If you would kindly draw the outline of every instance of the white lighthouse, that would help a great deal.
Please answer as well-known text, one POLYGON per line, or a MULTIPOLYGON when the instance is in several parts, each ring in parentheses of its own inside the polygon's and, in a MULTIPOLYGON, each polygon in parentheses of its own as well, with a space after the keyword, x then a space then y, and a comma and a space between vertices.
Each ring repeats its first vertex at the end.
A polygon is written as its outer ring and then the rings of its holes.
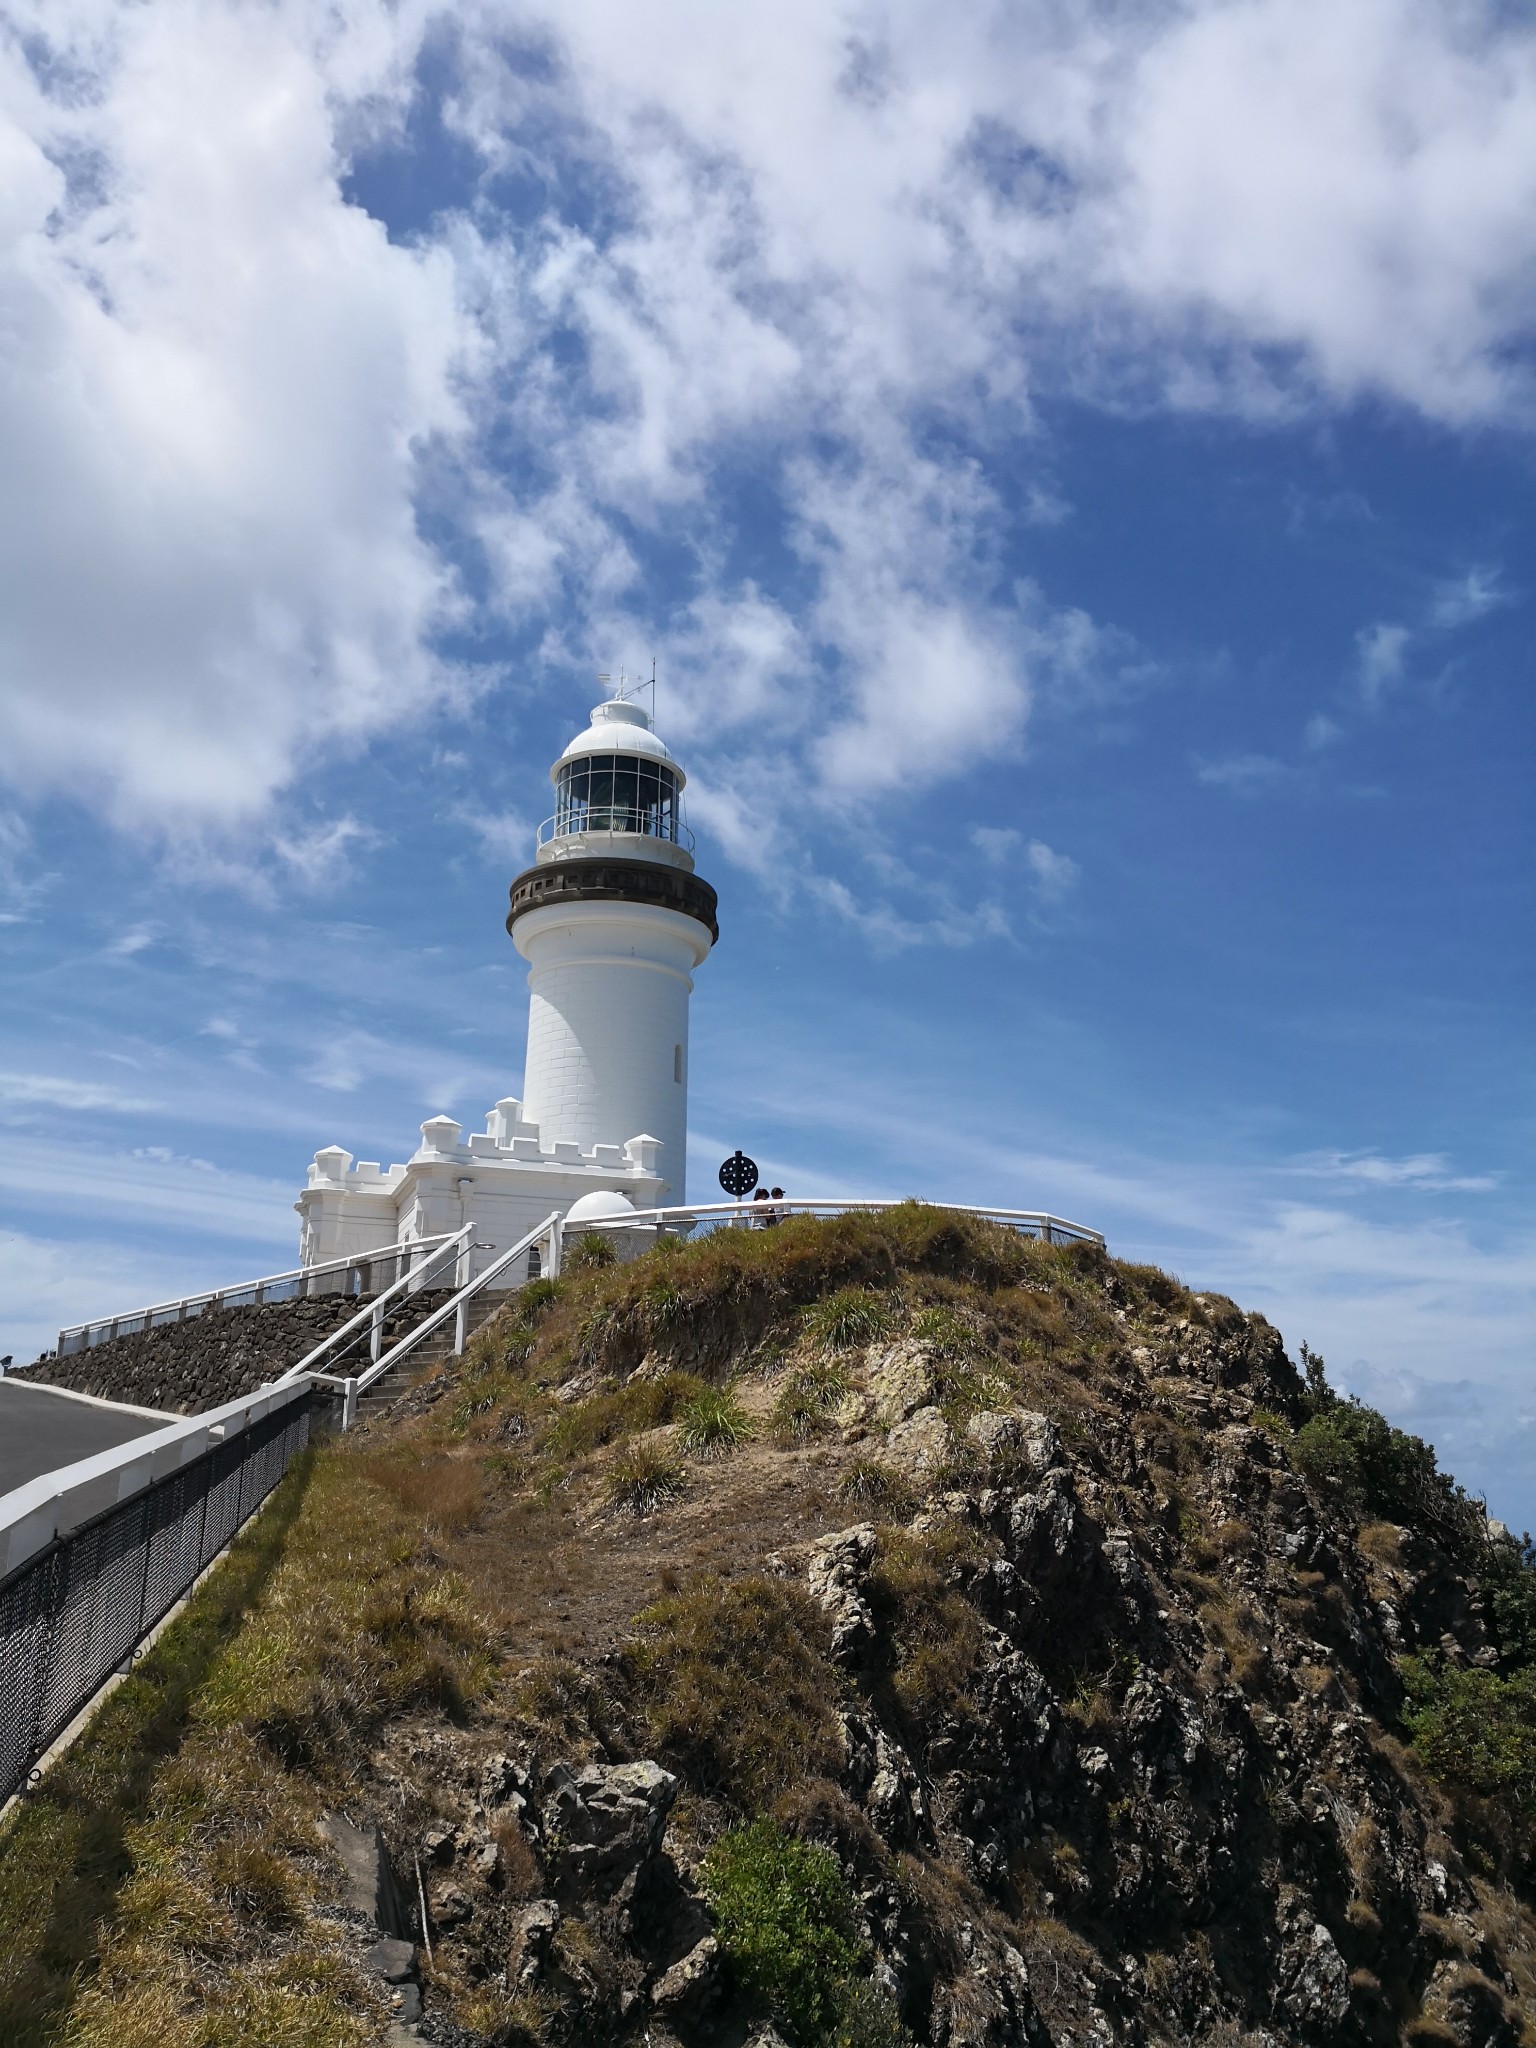
POLYGON ((694 972, 718 937, 715 891, 697 876, 679 801, 686 778, 638 704, 616 699, 595 706, 588 729, 571 741, 550 773, 556 788, 556 812, 541 830, 535 863, 512 884, 508 931, 529 965, 530 1005, 523 1105, 525 1117, 545 1132, 587 1148, 641 1132, 661 1140, 661 1167, 671 1202, 685 1200, 689 1000, 694 972))
POLYGON ((716 893, 697 873, 680 803, 686 777, 638 705, 621 697, 600 703, 551 769, 557 808, 538 832, 534 863, 513 880, 507 930, 529 965, 530 1004, 523 1095, 501 1099, 467 1142, 457 1121, 440 1115, 421 1125, 422 1144, 408 1162, 383 1170, 334 1146, 317 1153, 298 1203, 305 1265, 462 1228, 470 1218, 498 1244, 512 1244, 556 1208, 565 1214, 585 1198, 617 1196, 637 1211, 685 1200, 689 1005, 693 973, 718 937, 716 893))

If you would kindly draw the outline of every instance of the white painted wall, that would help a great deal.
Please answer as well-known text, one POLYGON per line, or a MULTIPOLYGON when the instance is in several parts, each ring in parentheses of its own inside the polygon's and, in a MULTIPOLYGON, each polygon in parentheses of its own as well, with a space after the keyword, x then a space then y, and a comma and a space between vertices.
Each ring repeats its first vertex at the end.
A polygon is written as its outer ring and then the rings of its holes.
POLYGON ((620 1145, 640 1133, 661 1139, 667 1202, 685 1201, 688 1056, 688 1003, 692 971, 710 950, 710 934, 696 919, 658 906, 627 903, 577 902, 534 910, 517 919, 512 936, 529 963, 530 1011, 523 1114, 540 1128, 544 1141, 571 1141, 585 1152, 595 1145, 620 1145))

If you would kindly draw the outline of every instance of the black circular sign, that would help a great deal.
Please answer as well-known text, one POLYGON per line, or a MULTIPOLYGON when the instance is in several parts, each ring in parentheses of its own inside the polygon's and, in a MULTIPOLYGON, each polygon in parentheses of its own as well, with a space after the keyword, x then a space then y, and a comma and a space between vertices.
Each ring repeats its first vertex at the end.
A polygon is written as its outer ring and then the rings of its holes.
POLYGON ((723 1189, 734 1198, 738 1200, 756 1187, 759 1177, 757 1164, 738 1149, 719 1169, 719 1182, 723 1189))

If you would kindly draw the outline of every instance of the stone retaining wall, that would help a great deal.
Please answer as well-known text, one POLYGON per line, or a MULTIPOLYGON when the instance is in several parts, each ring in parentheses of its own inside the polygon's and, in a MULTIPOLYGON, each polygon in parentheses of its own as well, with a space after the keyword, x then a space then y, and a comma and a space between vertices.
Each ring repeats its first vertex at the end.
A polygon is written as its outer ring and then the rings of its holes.
MULTIPOLYGON (((279 1303, 210 1310, 188 1321, 128 1336, 65 1357, 49 1356, 11 1374, 20 1380, 64 1387, 108 1399, 178 1414, 194 1414, 245 1395, 289 1369, 364 1305, 357 1297, 330 1295, 279 1303)), ((386 1340, 397 1340, 448 1295, 428 1289, 395 1306, 386 1323, 386 1340)), ((352 1370, 368 1357, 366 1347, 353 1356, 352 1370)))

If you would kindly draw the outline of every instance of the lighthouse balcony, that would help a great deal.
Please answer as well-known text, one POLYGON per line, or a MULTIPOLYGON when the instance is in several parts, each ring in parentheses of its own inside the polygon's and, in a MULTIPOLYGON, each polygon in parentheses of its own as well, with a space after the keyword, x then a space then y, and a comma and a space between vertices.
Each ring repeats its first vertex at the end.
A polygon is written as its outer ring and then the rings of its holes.
POLYGON ((676 825, 672 836, 662 836, 633 818, 620 818, 611 823, 601 814, 574 827, 566 814, 556 813, 538 827, 536 861, 540 866, 564 860, 615 856, 673 867, 691 873, 694 868, 694 835, 686 825, 676 825))

